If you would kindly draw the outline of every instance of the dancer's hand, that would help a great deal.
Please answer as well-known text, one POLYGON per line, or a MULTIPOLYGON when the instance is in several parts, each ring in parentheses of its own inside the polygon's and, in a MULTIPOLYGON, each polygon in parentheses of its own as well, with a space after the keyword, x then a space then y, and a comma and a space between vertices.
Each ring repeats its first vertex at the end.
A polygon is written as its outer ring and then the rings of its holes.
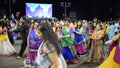
POLYGON ((60 36, 59 34, 58 39, 62 39, 63 38, 61 34, 60 36))
POLYGON ((110 40, 104 43, 107 44, 105 45, 110 44, 112 43, 112 40, 110 40))
POLYGON ((13 32, 13 30, 9 30, 9 32, 13 32))

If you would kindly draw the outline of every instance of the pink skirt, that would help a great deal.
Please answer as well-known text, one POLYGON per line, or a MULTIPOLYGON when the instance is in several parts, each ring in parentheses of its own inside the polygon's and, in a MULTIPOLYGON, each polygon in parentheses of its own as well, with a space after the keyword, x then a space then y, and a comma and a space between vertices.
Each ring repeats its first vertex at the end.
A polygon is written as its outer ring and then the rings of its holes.
POLYGON ((80 44, 75 44, 75 48, 77 53, 80 54, 85 54, 86 52, 86 50, 83 44, 82 43, 80 44))

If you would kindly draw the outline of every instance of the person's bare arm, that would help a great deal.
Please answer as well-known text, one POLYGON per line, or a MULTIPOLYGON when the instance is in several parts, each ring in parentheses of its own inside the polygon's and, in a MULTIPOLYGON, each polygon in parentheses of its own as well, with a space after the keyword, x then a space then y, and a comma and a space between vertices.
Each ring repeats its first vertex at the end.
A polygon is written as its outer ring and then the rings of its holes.
POLYGON ((112 38, 113 41, 117 41, 120 37, 120 33, 116 35, 112 38))
POLYGON ((57 68, 59 64, 58 60, 58 56, 56 51, 53 52, 48 54, 48 56, 52 62, 53 63, 50 68, 57 68))

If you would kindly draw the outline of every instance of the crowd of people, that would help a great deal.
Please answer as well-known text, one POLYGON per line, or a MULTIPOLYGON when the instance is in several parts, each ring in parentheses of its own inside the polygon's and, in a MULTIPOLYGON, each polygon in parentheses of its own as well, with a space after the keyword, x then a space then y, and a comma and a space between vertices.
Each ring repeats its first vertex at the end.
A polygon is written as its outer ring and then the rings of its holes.
POLYGON ((110 21, 106 21, 104 22, 100 21, 99 22, 97 18, 94 18, 93 21, 81 20, 73 20, 67 19, 63 20, 51 19, 28 19, 28 20, 23 16, 18 20, 14 19, 9 21, 4 15, 4 18, 0 20, 0 55, 9 56, 16 54, 16 51, 12 45, 14 44, 14 40, 16 40, 19 38, 21 38, 22 42, 21 44, 21 48, 18 54, 17 59, 23 58, 21 57, 28 46, 27 55, 24 61, 24 67, 21 68, 66 68, 67 68, 67 63, 77 64, 79 60, 79 58, 84 58, 79 56, 84 55, 87 57, 87 58, 85 62, 83 64, 93 63, 99 65, 98 68, 120 68, 120 24, 120 20, 110 21), (108 54, 107 55, 104 51, 104 46, 106 45, 110 46, 108 54))

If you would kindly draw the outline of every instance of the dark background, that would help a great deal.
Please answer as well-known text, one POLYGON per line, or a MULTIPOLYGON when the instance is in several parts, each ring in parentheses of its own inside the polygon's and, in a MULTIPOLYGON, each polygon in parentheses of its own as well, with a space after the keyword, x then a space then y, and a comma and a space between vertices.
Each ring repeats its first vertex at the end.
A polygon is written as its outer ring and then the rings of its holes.
MULTIPOLYGON (((10 12, 15 14, 18 11, 20 11, 21 15, 20 13, 21 17, 23 15, 25 15, 25 4, 26 2, 31 3, 52 3, 53 5, 53 16, 59 18, 59 19, 63 18, 64 11, 64 7, 61 7, 60 2, 69 2, 71 3, 70 7, 67 8, 67 15, 69 18, 69 13, 72 12, 76 12, 76 19, 83 19, 92 20, 94 16, 95 17, 96 17, 102 20, 110 20, 111 18, 114 19, 120 18, 120 1, 118 0, 11 0, 11 4, 12 4, 11 9, 12 7, 12 12, 10 12)), ((1 1, 0 4, 0 9, 5 9, 6 12, 5 12, 8 16, 9 14, 9 2, 10 0, 0 0, 1 1)))

